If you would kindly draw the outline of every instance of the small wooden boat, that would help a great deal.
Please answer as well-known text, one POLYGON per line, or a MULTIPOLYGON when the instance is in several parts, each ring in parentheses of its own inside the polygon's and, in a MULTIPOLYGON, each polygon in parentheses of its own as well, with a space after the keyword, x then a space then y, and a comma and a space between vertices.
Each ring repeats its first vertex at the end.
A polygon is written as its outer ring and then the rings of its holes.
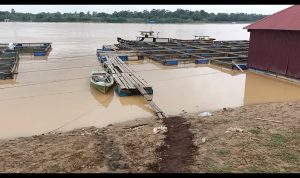
POLYGON ((108 92, 111 87, 113 86, 114 82, 114 81, 113 77, 106 72, 104 71, 99 70, 95 70, 91 72, 90 80, 91 84, 91 85, 104 94, 108 92))

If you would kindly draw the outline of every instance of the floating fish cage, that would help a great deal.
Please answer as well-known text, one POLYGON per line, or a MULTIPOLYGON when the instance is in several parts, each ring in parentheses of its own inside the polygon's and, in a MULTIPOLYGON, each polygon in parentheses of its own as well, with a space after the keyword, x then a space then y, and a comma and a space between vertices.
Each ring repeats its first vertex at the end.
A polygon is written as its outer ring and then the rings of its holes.
MULTIPOLYGON (((109 49, 113 49, 112 54, 115 52, 120 52, 124 50, 132 51, 136 53, 139 59, 144 59, 142 58, 147 57, 164 65, 177 65, 180 63, 185 63, 206 64, 210 63, 211 64, 220 65, 233 69, 246 69, 247 67, 249 40, 234 40, 226 41, 204 40, 195 39, 191 40, 174 39, 170 38, 167 42, 149 42, 126 40, 118 38, 118 44, 113 45, 114 47, 109 46, 105 46, 105 50, 109 49)), ((126 61, 126 57, 118 56, 124 61, 126 61)))
POLYGON ((44 56, 48 55, 48 54, 51 49, 51 43, 4 43, 0 43, 0 50, 1 48, 0 57, 0 79, 13 78, 16 73, 18 67, 19 59, 19 54, 24 53, 30 53, 34 55, 35 56, 44 56))
POLYGON ((51 49, 51 43, 47 43, 49 42, 45 43, 14 43, 14 50, 18 51, 20 53, 33 53, 34 56, 46 56, 51 49))
POLYGON ((0 43, 0 51, 2 51, 8 48, 9 44, 7 43, 0 43))
POLYGON ((14 75, 16 72, 19 60, 19 56, 17 52, 15 51, 5 51, 0 53, 0 79, 3 80, 7 79, 8 78, 14 78, 14 75))
POLYGON ((178 65, 178 59, 166 59, 168 60, 163 60, 163 64, 166 65, 178 65))
POLYGON ((195 64, 209 64, 209 59, 195 59, 195 64))
POLYGON ((157 61, 164 65, 178 65, 180 63, 184 63, 191 62, 190 58, 192 57, 188 54, 174 53, 176 54, 159 54, 148 56, 148 58, 153 59, 151 60, 157 61))
POLYGON ((128 61, 128 56, 124 55, 122 56, 117 56, 123 61, 128 61))
POLYGON ((223 67, 234 69, 240 70, 238 68, 238 67, 244 70, 248 68, 247 63, 248 57, 246 56, 242 57, 240 56, 234 56, 230 57, 217 57, 210 60, 210 63, 213 64, 219 65, 223 67))
POLYGON ((105 56, 103 56, 99 55, 98 58, 98 60, 102 63, 108 60, 107 59, 105 56))
POLYGON ((167 54, 172 55, 173 55, 179 52, 175 51, 176 50, 150 50, 148 51, 140 51, 147 55, 151 55, 149 56, 154 55, 169 55, 167 54))

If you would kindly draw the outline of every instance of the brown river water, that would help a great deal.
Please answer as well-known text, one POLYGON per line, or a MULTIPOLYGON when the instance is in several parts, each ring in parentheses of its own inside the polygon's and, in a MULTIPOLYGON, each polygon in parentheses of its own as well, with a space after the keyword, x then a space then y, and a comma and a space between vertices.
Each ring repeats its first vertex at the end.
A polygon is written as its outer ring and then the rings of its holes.
MULTIPOLYGON (((96 56, 96 49, 103 45, 117 43, 117 37, 134 40, 140 30, 148 30, 152 29, 156 32, 160 32, 159 37, 166 37, 186 39, 192 39, 196 35, 208 35, 219 40, 249 40, 249 33, 242 28, 248 24, 118 24, 74 23, 12 23, 0 23, 0 43, 13 42, 52 42, 53 49, 48 57, 21 56, 18 76, 13 80, 0 81, 0 138, 8 138, 40 134, 55 130, 65 131, 80 127, 93 126, 101 127, 113 123, 139 118, 153 116, 153 112, 141 96, 120 97, 112 90, 105 96, 90 86, 88 78, 91 70, 101 68, 96 56)), ((169 115, 179 114, 183 110, 187 112, 213 111, 227 107, 235 107, 252 104, 281 101, 292 101, 300 99, 300 85, 249 72, 242 73, 234 72, 214 66, 206 65, 184 64, 177 66, 164 66, 147 59, 143 61, 129 61, 130 67, 139 73, 153 88, 154 92, 153 99, 158 106, 169 115)))

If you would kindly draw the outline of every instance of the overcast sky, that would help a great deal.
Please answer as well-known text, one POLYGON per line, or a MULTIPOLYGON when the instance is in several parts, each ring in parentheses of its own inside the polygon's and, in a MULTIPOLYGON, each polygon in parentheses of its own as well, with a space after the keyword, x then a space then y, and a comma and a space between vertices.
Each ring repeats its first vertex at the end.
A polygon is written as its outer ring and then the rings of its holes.
POLYGON ((101 12, 112 13, 115 11, 128 10, 135 11, 139 11, 155 9, 164 9, 174 11, 178 8, 194 11, 199 10, 204 10, 210 13, 253 13, 260 14, 269 15, 286 8, 292 5, 0 5, 0 11, 9 11, 14 8, 16 12, 27 12, 31 13, 48 12, 62 12, 60 13, 69 12, 88 12, 86 11, 94 12, 92 11, 101 12))

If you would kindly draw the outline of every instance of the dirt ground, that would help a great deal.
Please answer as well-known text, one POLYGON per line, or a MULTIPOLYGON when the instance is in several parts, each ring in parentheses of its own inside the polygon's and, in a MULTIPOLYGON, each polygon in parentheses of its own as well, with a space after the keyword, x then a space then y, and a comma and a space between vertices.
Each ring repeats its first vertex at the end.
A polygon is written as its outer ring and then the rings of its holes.
POLYGON ((194 135, 194 144, 197 148, 197 152, 194 156, 194 162, 189 167, 189 172, 237 172, 241 173, 282 172, 300 172, 300 106, 300 102, 291 102, 289 103, 280 103, 262 104, 242 107, 234 109, 230 109, 214 112, 212 116, 205 118, 200 118, 196 116, 184 116, 189 118, 191 127, 190 129, 194 135), (242 129, 242 132, 236 131, 227 131, 229 127, 242 129), (205 138, 206 141, 203 143, 201 138, 205 138))
POLYGON ((136 173, 159 172, 182 172, 201 173, 212 172, 216 173, 231 172, 255 173, 260 172, 300 172, 300 102, 262 104, 235 108, 224 108, 220 111, 212 112, 212 116, 201 117, 197 113, 185 113, 162 120, 153 118, 146 118, 115 124, 102 128, 91 127, 78 129, 68 132, 50 134, 6 140, 0 140, 0 173, 34 173, 39 172, 51 173, 62 172, 101 173, 105 172, 112 173, 136 173), (166 126, 167 130, 154 133, 153 129, 160 126, 166 126))

